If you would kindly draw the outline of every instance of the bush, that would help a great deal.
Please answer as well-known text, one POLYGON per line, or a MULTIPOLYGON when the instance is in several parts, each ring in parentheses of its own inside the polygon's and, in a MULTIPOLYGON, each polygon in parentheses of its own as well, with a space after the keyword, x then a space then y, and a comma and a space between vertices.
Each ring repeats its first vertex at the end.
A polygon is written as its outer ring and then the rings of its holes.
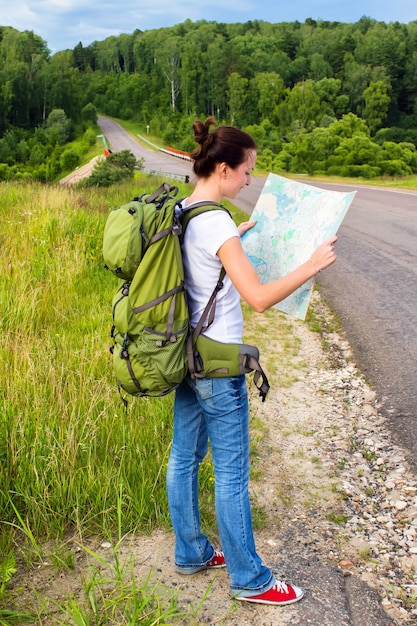
POLYGON ((81 117, 84 122, 92 122, 93 124, 97 124, 97 112, 95 107, 92 103, 88 103, 82 110, 81 113, 81 117))
POLYGON ((138 161, 130 151, 125 150, 120 152, 111 154, 104 160, 97 162, 91 175, 78 184, 82 187, 90 187, 94 186, 107 187, 133 178, 135 170, 139 169, 143 169, 143 163, 138 161))
POLYGON ((411 174, 412 172, 411 168, 403 161, 399 159, 393 159, 389 160, 383 160, 377 163, 381 169, 381 173, 390 176, 406 176, 411 174))
POLYGON ((132 172, 136 169, 142 169, 141 165, 132 153, 128 150, 124 150, 116 153, 111 153, 108 157, 106 162, 110 165, 113 166, 128 170, 132 172))
POLYGON ((0 163, 0 181, 10 180, 8 179, 12 176, 10 176, 10 170, 9 166, 5 163, 0 163))
POLYGON ((77 151, 73 148, 69 148, 62 153, 60 160, 61 169, 64 171, 74 170, 79 164, 80 162, 80 157, 77 151))
MULTIPOLYGON (((338 174, 342 176, 351 177, 362 177, 367 179, 371 179, 376 177, 380 175, 381 171, 379 167, 373 166, 367 164, 363 164, 359 165, 349 164, 349 165, 340 166, 338 174)), ((329 168, 328 173, 330 173, 330 170, 333 168, 329 168)))
POLYGON ((95 131, 91 128, 87 128, 83 136, 83 142, 85 142, 87 146, 91 147, 95 145, 96 141, 96 135, 95 131))

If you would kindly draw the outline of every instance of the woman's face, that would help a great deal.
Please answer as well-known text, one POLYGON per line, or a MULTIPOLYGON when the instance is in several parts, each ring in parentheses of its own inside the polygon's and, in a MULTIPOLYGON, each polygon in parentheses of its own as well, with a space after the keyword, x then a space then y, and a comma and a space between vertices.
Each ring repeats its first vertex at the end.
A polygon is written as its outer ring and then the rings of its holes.
POLYGON ((242 188, 251 184, 251 174, 254 168, 256 160, 256 150, 248 150, 246 160, 234 169, 227 166, 224 181, 225 186, 224 193, 225 196, 232 199, 237 197, 242 188))

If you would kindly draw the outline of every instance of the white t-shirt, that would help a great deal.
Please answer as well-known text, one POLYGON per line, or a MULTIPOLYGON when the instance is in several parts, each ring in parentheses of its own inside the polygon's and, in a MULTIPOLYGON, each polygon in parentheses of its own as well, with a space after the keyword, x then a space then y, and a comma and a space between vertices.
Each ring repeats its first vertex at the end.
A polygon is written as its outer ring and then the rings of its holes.
MULTIPOLYGON (((217 253, 220 247, 231 237, 239 237, 239 232, 234 222, 224 210, 211 210, 194 217, 188 223, 182 247, 185 278, 192 327, 196 326, 219 278, 221 263, 217 253)), ((214 321, 204 334, 213 339, 223 343, 242 343, 243 319, 240 301, 240 295, 226 274, 223 287, 217 294, 214 321)))

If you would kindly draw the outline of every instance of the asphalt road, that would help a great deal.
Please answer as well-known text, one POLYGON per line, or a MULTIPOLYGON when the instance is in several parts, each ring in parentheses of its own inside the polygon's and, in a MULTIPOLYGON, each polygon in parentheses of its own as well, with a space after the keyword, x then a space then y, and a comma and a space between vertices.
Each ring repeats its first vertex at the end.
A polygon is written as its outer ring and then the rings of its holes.
MULTIPOLYGON (((393 438, 409 452, 409 460, 417 467, 417 245, 417 193, 389 190, 373 187, 320 184, 320 187, 343 191, 357 190, 356 196, 338 233, 337 252, 338 260, 332 267, 318 275, 321 292, 340 318, 354 353, 359 368, 373 386, 381 403, 381 410, 387 415, 393 438)), ((100 117, 99 124, 113 151, 128 149, 138 158, 144 158, 146 167, 152 170, 192 176, 190 163, 144 147, 113 121, 100 117)), ((243 190, 235 204, 250 215, 263 186, 264 179, 254 177, 251 186, 243 190)))
POLYGON ((382 403, 382 410, 388 417, 391 430, 396 440, 410 452, 410 459, 417 468, 417 384, 417 194, 364 187, 360 187, 353 203, 340 229, 337 246, 338 262, 321 275, 319 280, 324 296, 338 314, 343 324, 361 371, 373 385, 382 403))

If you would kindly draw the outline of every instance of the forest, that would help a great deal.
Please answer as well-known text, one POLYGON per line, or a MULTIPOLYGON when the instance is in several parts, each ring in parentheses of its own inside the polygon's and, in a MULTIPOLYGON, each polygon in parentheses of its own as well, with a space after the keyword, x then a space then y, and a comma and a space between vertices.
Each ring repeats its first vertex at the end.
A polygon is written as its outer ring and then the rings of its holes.
POLYGON ((258 166, 267 171, 365 177, 404 177, 417 173, 417 20, 406 24, 380 22, 364 16, 356 23, 327 22, 308 19, 304 22, 272 23, 257 21, 230 24, 188 20, 176 26, 113 36, 84 47, 81 42, 74 48, 51 54, 45 41, 32 31, 21 32, 6 26, 0 27, 0 181, 23 177, 52 182, 63 172, 75 166, 96 141, 96 117, 98 113, 125 120, 134 120, 167 145, 189 152, 194 146, 190 127, 194 119, 214 115, 219 122, 236 125, 253 135, 258 145, 258 166))

